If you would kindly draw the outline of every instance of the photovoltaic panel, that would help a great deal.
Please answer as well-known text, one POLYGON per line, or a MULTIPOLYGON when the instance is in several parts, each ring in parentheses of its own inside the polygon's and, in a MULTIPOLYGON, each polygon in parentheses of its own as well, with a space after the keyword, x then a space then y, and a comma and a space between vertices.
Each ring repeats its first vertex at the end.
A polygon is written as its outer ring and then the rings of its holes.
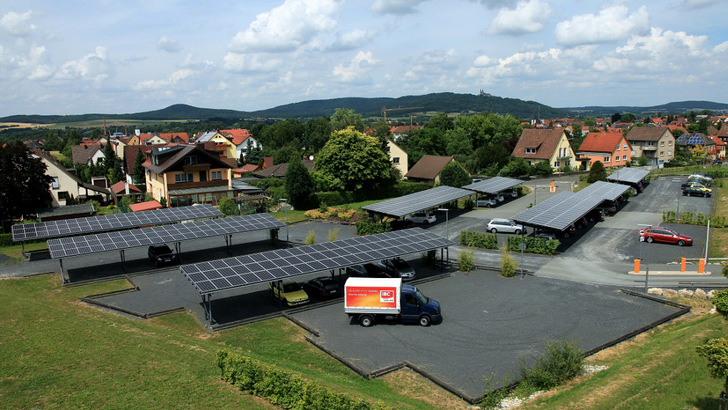
POLYGON ((614 201, 631 188, 629 186, 622 184, 611 183, 603 181, 597 181, 576 193, 577 197, 596 196, 602 198, 602 200, 614 201))
POLYGON ((420 228, 412 228, 403 230, 330 242, 235 257, 220 260, 231 269, 221 269, 208 262, 180 266, 182 272, 201 294, 206 294, 267 281, 288 278, 292 276, 307 274, 329 269, 341 268, 361 263, 372 262, 410 253, 421 252, 455 245, 455 243, 420 228), (392 247, 392 243, 407 244, 406 248, 399 249, 392 247), (223 277, 225 282, 216 280, 223 277), (296 257, 298 261, 294 260, 292 256, 296 257))
POLYGON ((464 186, 462 188, 489 194, 496 194, 504 190, 511 188, 524 182, 523 180, 503 177, 494 177, 481 181, 464 186))
POLYGON ((624 182, 636 184, 642 180, 648 175, 650 171, 648 170, 637 168, 625 167, 615 172, 607 177, 608 181, 624 182))
POLYGON ((257 214, 177 224, 165 225, 147 228, 109 232, 91 235, 69 237, 49 240, 47 242, 51 258, 55 259, 91 253, 125 249, 140 246, 146 246, 159 243, 165 243, 223 235, 229 235, 244 232, 280 228, 286 225, 267 214, 257 214))
POLYGON ((473 195, 473 191, 442 185, 437 187, 385 201, 362 207, 364 210, 386 215, 399 218, 416 212, 434 208, 461 198, 473 195))
POLYGON ((17 224, 12 226, 13 241, 53 238, 78 234, 82 234, 132 228, 143 226, 178 222, 188 220, 217 217, 223 216, 221 212, 211 205, 206 204, 182 207, 168 208, 132 213, 116 214, 45 222, 30 224, 17 224))

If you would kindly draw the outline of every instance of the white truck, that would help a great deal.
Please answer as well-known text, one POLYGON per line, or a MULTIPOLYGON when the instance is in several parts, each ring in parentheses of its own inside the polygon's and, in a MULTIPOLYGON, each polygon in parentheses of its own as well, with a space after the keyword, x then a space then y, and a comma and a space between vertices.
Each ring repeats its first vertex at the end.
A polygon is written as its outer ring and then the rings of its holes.
POLYGON ((440 305, 437 301, 424 295, 413 285, 403 284, 401 278, 381 278, 351 277, 346 280, 344 297, 345 313, 350 317, 354 317, 359 324, 365 327, 373 325, 378 318, 408 322, 418 323, 422 326, 427 326, 434 322, 438 322, 442 320, 440 305))

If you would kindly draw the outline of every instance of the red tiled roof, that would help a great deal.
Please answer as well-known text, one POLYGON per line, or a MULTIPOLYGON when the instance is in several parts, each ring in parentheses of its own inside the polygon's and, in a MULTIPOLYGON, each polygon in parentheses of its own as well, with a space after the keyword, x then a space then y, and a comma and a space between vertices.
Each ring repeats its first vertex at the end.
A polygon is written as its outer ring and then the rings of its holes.
POLYGON ((150 210, 161 209, 162 205, 157 201, 155 200, 151 200, 153 201, 149 201, 135 204, 131 204, 130 207, 133 212, 137 212, 150 210))
POLYGON ((527 159, 550 159, 554 153, 564 133, 563 129, 552 130, 544 129, 524 129, 511 156, 527 159), (536 153, 526 153, 526 148, 535 149, 536 153))
POLYGON ((165 140, 170 142, 174 141, 175 138, 180 139, 185 142, 189 142, 189 138, 187 133, 185 132, 177 132, 175 133, 161 133, 160 132, 159 137, 165 140))
MULTIPOLYGON (((124 195, 126 192, 126 186, 125 181, 119 181, 111 186, 110 188, 115 194, 120 195, 124 195)), ((140 194, 141 190, 133 184, 129 184, 129 193, 132 194, 140 194)))
POLYGON ((589 152, 610 153, 614 152, 617 145, 621 145, 625 135, 620 132, 602 132, 600 133, 590 133, 583 141, 579 149, 580 152, 589 152))
POLYGON ((231 139, 232 143, 238 146, 244 142, 247 138, 251 136, 249 130, 245 129, 228 129, 226 130, 219 130, 218 132, 223 135, 230 139, 231 139))

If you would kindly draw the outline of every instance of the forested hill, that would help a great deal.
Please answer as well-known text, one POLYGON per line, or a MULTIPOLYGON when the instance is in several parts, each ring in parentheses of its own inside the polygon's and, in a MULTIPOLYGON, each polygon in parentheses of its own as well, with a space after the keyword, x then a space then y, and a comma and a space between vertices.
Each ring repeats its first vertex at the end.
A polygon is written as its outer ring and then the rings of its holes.
POLYGON ((646 107, 630 106, 595 106, 577 107, 561 108, 580 116, 608 116, 615 113, 631 113, 637 115, 675 114, 677 113, 710 111, 713 112, 724 112, 728 111, 728 104, 708 101, 681 101, 646 107))
POLYGON ((337 108, 351 109, 366 118, 382 116, 383 107, 389 109, 388 117, 393 116, 405 117, 411 114, 418 115, 435 112, 462 113, 483 112, 487 111, 502 114, 510 114, 516 117, 526 119, 539 115, 543 118, 565 117, 565 112, 536 102, 517 99, 467 94, 443 93, 434 93, 425 95, 394 98, 342 98, 322 100, 313 100, 283 105, 268 109, 250 112, 231 110, 199 108, 183 104, 176 104, 160 110, 126 114, 92 114, 63 116, 53 115, 17 115, 0 118, 0 122, 59 123, 105 119, 108 120, 121 119, 156 120, 206 120, 211 118, 232 119, 279 118, 314 118, 332 115, 337 108), (422 107, 409 110, 394 110, 402 107, 422 107))

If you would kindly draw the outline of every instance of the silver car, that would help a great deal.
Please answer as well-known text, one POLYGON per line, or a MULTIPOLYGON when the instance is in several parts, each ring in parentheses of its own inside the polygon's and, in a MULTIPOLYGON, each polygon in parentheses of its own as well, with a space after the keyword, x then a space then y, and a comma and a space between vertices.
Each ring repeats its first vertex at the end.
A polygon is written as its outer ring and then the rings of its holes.
POLYGON ((383 260, 378 263, 378 266, 386 272, 388 276, 398 278, 396 277, 401 277, 404 281, 410 280, 415 278, 415 272, 411 265, 406 261, 398 257, 390 259, 383 260))
POLYGON ((509 233, 521 234, 526 232, 525 228, 521 225, 515 222, 508 219, 500 218, 494 218, 486 225, 486 230, 492 233, 496 233, 500 232, 509 233))

